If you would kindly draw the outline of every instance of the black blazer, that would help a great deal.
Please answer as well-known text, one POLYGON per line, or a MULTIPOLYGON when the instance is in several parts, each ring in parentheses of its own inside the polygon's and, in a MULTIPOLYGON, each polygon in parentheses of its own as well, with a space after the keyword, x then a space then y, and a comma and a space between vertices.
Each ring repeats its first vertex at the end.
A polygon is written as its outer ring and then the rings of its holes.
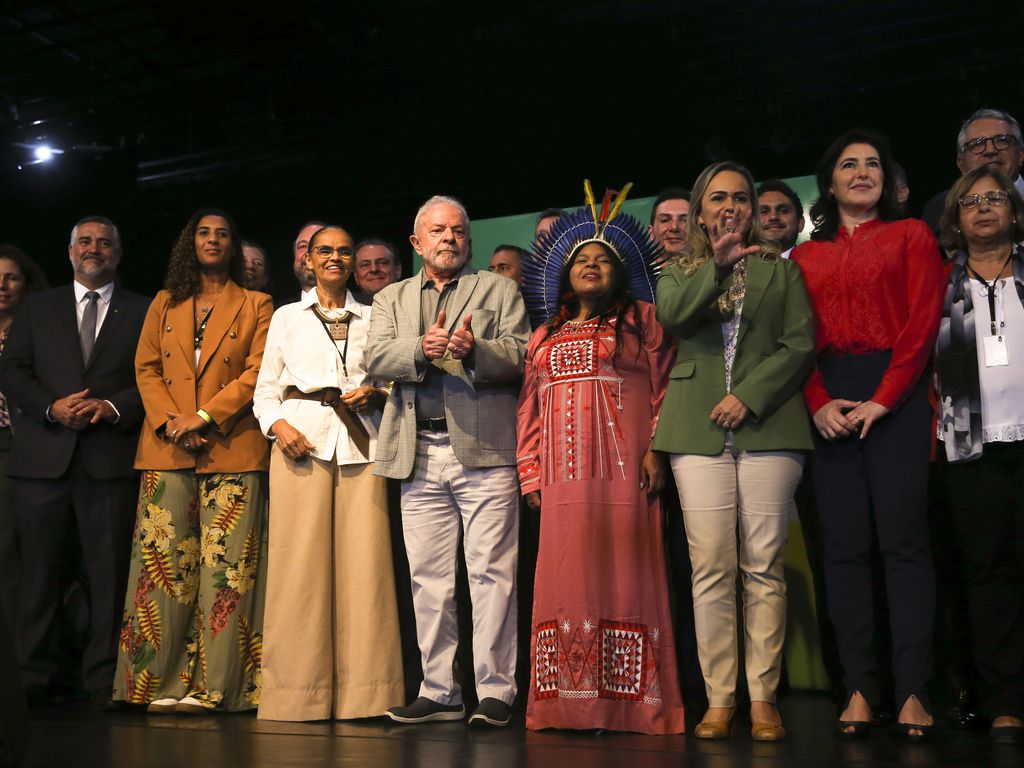
POLYGON ((134 475, 133 461, 144 412, 135 379, 134 355, 150 299, 115 286, 87 368, 82 363, 73 286, 69 285, 26 296, 13 322, 0 363, 0 388, 10 404, 14 436, 7 467, 9 477, 49 479, 59 478, 67 471, 77 445, 81 451, 81 458, 88 475, 98 479, 129 478, 134 475), (89 396, 111 401, 121 416, 116 424, 103 423, 78 431, 48 420, 45 413, 54 400, 88 388, 89 396))

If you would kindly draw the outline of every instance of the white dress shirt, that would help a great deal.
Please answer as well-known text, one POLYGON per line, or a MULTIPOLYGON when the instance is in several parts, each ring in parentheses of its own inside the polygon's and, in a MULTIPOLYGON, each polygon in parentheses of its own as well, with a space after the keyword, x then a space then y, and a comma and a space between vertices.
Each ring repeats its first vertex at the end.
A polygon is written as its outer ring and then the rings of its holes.
POLYGON ((1021 396, 1024 367, 1024 309, 1017 295, 1012 276, 996 281, 996 320, 999 332, 1006 339, 1008 366, 985 366, 984 337, 991 334, 987 288, 978 280, 971 278, 970 283, 973 294, 975 331, 977 344, 983 442, 1012 442, 1024 439, 1024 400, 1021 396))
MULTIPOLYGON (((97 302, 96 335, 98 336, 108 310, 115 283, 111 282, 94 291, 100 296, 97 302)), ((88 303, 85 295, 93 289, 87 288, 76 280, 73 284, 76 301, 76 315, 78 328, 81 329, 84 311, 88 303)))
POLYGON ((303 294, 299 301, 279 308, 273 315, 253 399, 253 410, 264 433, 272 439, 271 426, 282 418, 300 432, 314 448, 312 455, 324 461, 335 459, 339 465, 366 463, 374 459, 381 413, 375 409, 365 414, 352 413, 361 420, 369 435, 369 457, 363 457, 350 438, 346 426, 333 410, 314 401, 297 399, 283 400, 287 387, 292 386, 304 392, 312 392, 329 387, 341 388, 344 383, 346 367, 348 381, 354 387, 377 384, 366 374, 363 361, 372 307, 357 302, 351 292, 347 292, 344 310, 350 312, 347 351, 343 342, 333 343, 314 311, 318 296, 314 290, 303 294), (341 351, 345 351, 346 365, 342 366, 341 351))

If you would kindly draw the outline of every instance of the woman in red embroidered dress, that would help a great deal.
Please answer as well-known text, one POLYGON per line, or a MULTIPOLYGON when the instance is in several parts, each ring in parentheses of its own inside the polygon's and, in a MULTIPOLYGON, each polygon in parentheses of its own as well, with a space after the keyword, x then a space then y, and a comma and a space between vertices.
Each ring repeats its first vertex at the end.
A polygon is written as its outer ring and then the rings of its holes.
POLYGON ((944 291, 943 271, 935 239, 923 221, 900 218, 891 156, 884 138, 853 130, 833 142, 819 162, 817 172, 819 198, 810 211, 815 227, 811 241, 796 247, 792 257, 802 270, 814 312, 818 362, 803 391, 817 433, 814 478, 824 540, 827 598, 846 684, 846 706, 840 715, 839 734, 850 738, 865 734, 881 700, 871 648, 874 630, 870 559, 872 520, 885 567, 893 650, 893 670, 900 733, 913 741, 928 738, 934 725, 925 688, 930 672, 932 631, 934 616, 934 582, 926 518, 926 491, 933 415, 929 400, 928 360, 937 334, 944 291))
POLYGON ((624 730, 658 734, 683 732, 684 725, 666 583, 659 492, 666 472, 662 459, 649 449, 674 354, 655 318, 654 305, 630 299, 623 260, 607 242, 595 237, 576 245, 562 271, 558 314, 536 330, 529 344, 518 418, 520 480, 529 504, 542 510, 534 602, 532 650, 533 671, 527 710, 527 727, 624 730))

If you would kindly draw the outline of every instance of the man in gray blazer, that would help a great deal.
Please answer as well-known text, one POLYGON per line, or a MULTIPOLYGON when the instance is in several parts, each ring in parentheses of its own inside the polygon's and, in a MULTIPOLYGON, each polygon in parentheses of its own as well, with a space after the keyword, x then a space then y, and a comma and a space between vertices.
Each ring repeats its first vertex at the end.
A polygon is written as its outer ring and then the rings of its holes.
POLYGON ((516 407, 530 324, 516 283, 469 266, 469 218, 463 205, 453 198, 434 196, 419 209, 410 241, 424 263, 418 275, 385 288, 375 295, 365 365, 372 377, 395 382, 379 431, 375 474, 402 480, 402 514, 424 678, 418 698, 408 706, 389 709, 391 719, 406 723, 461 719, 465 711, 453 668, 458 636, 454 601, 457 547, 461 528, 473 608, 473 654, 479 707, 469 719, 471 725, 507 726, 515 693, 516 623, 515 576, 516 571, 519 491, 516 473, 516 407))

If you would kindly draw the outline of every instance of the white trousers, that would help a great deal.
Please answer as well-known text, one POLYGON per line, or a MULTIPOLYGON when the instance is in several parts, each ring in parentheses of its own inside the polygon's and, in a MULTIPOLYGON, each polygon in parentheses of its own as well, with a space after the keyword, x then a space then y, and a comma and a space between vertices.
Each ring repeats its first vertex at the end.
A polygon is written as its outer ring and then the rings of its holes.
POLYGON ((419 695, 445 705, 461 704, 462 698, 453 667, 459 637, 455 604, 455 585, 458 539, 462 530, 473 616, 473 653, 476 688, 479 699, 493 697, 511 705, 517 692, 515 682, 517 613, 515 577, 517 563, 519 486, 515 466, 474 469, 463 466, 455 456, 447 433, 418 432, 414 476, 402 484, 401 506, 404 536, 410 568, 416 624, 424 676, 419 695))
POLYGON ((710 707, 734 707, 738 668, 737 602, 736 598, 737 566, 742 577, 745 663, 750 700, 774 702, 779 681, 786 619, 786 589, 783 558, 788 535, 788 513, 802 473, 803 455, 795 452, 734 452, 728 449, 718 456, 672 455, 671 466, 679 493, 693 569, 692 583, 696 640, 710 707))

